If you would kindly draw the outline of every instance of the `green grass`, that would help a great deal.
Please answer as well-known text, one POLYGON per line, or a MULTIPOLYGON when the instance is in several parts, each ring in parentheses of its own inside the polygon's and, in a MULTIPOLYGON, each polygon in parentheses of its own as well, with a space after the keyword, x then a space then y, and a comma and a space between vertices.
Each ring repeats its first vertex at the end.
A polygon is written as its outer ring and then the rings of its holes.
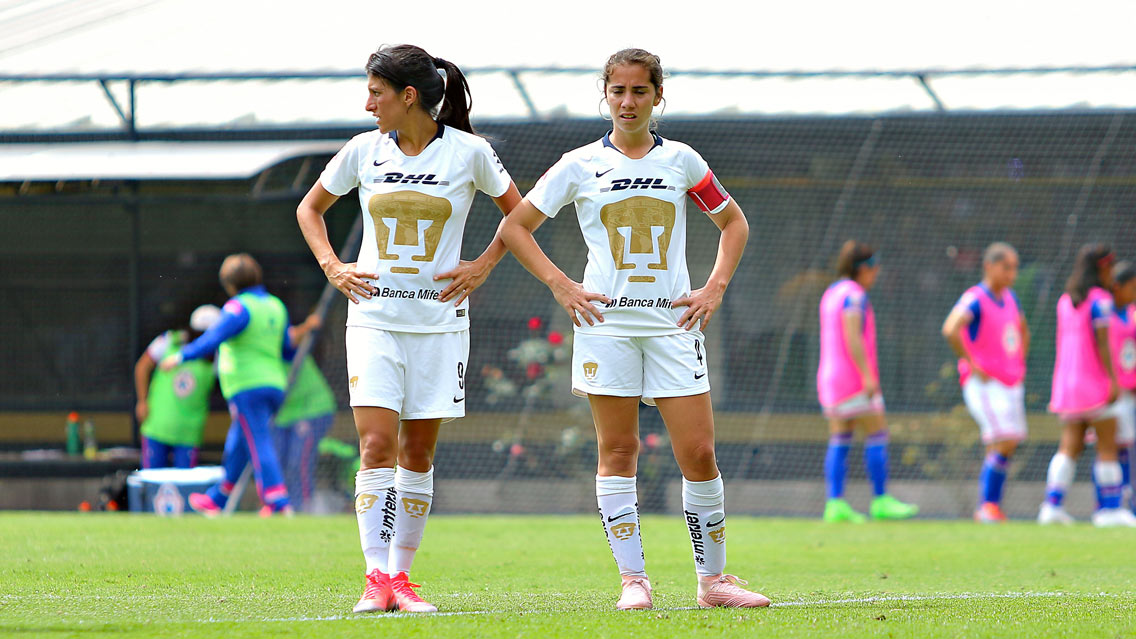
POLYGON ((430 617, 387 614, 356 616, 349 612, 362 590, 362 561, 353 517, 260 520, 247 515, 213 522, 192 516, 174 520, 128 514, 0 514, 0 636, 168 636, 236 638, 282 634, 304 637, 578 637, 643 638, 709 636, 844 637, 1074 636, 1101 637, 1136 636, 1136 531, 1043 527, 1025 523, 986 528, 966 522, 915 522, 835 527, 812 521, 733 517, 728 524, 730 569, 773 599, 774 607, 763 610, 694 610, 694 584, 689 545, 678 518, 645 517, 643 533, 657 609, 623 614, 612 610, 618 594, 618 578, 598 521, 584 516, 502 517, 432 516, 413 576, 423 596, 451 615, 430 617))

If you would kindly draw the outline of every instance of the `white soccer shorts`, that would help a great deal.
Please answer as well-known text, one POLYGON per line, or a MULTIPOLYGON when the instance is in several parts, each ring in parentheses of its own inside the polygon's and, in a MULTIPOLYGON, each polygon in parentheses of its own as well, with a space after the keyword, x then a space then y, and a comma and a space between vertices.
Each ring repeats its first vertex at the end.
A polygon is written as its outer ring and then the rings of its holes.
POLYGON ((882 415, 885 411, 885 404, 882 394, 877 393, 869 397, 864 393, 859 393, 833 406, 823 408, 823 413, 826 417, 844 420, 850 420, 865 415, 882 415))
POLYGON ((1118 444, 1129 445, 1136 443, 1136 395, 1129 391, 1122 390, 1117 401, 1111 405, 1110 412, 1117 420, 1116 440, 1118 444))
POLYGON ((1003 441, 1024 441, 1028 432, 1024 401, 1024 389, 1021 383, 1011 387, 994 378, 983 381, 976 375, 971 375, 962 388, 965 403, 971 415, 979 425, 983 443, 988 444, 1003 441))
POLYGON ((573 347, 572 379, 573 393, 583 397, 589 394, 625 397, 642 397, 644 404, 655 405, 654 398, 681 397, 701 394, 710 391, 704 335, 699 331, 693 330, 671 335, 644 337, 630 337, 575 333, 573 347))
POLYGON ((469 330, 440 333, 419 333, 397 332, 365 327, 347 326, 346 333, 347 364, 351 407, 381 407, 396 411, 403 420, 440 418, 448 420, 465 416, 466 394, 465 375, 469 349, 469 330))

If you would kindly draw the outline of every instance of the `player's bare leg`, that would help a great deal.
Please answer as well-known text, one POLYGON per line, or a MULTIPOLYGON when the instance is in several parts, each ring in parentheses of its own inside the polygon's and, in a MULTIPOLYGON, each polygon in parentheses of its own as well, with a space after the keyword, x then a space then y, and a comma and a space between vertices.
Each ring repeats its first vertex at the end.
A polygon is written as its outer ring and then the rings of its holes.
POLYGON ((1084 439, 1088 426, 1088 422, 1074 422, 1064 424, 1058 450, 1052 458, 1048 469, 1046 498, 1039 510, 1038 523, 1045 525, 1052 524, 1068 525, 1074 523, 1074 518, 1063 508, 1063 499, 1074 478, 1077 460, 1084 447, 1084 439))
POLYGON ((395 487, 397 503, 393 540, 388 560, 393 594, 399 610, 411 612, 435 612, 438 608, 424 600, 413 590, 419 586, 409 581, 410 570, 417 550, 420 546, 433 501, 433 460, 442 419, 403 420, 398 437, 398 467, 395 478, 395 487))
POLYGON ((825 459, 825 473, 827 497, 823 517, 824 521, 830 523, 848 522, 853 523, 864 523, 867 517, 856 510, 844 499, 844 488, 847 471, 847 457, 854 435, 854 421, 835 417, 829 417, 829 430, 830 436, 825 459))
POLYGON ((876 520, 902 520, 915 516, 919 510, 917 505, 901 502, 886 491, 889 471, 888 449, 889 433, 885 415, 881 413, 873 413, 859 416, 853 420, 854 425, 865 431, 864 453, 866 473, 872 485, 874 497, 869 507, 869 516, 876 520))
POLYGON ((645 571, 645 557, 642 546, 637 499, 636 477, 639 448, 638 415, 639 397, 588 395, 597 434, 598 458, 596 489, 600 518, 622 580, 621 595, 615 607, 620 610, 650 609, 653 605, 650 582, 645 571))
POLYGON ((394 610, 395 602, 389 578, 388 559, 390 546, 393 539, 396 513, 395 465, 398 442, 398 414, 392 410, 376 407, 355 407, 354 412, 360 447, 360 470, 357 474, 355 488, 356 500, 355 504, 362 548, 366 562, 366 581, 363 595, 354 608, 353 612, 370 612, 394 610))
POLYGON ((1116 440, 1117 421, 1114 417, 1092 423, 1097 436, 1097 459, 1094 464, 1093 470, 1098 496, 1098 509, 1092 516, 1093 526, 1104 527, 1136 527, 1136 516, 1122 505, 1123 489, 1123 476, 1121 467, 1117 459, 1118 451, 1116 440))
POLYGON ((725 573, 726 553, 724 485, 716 463, 714 448, 714 420, 709 392, 685 397, 659 398, 655 400, 670 436, 674 453, 683 477, 683 510, 692 545, 697 581, 697 604, 703 607, 765 607, 771 602, 764 595, 741 588, 747 582, 725 573))
POLYGON ((1007 519, 1000 506, 1003 489, 1009 462, 1019 444, 1018 440, 1011 439, 994 442, 987 446, 986 455, 980 476, 979 487, 979 505, 974 515, 975 522, 991 524, 1004 523, 1007 519))

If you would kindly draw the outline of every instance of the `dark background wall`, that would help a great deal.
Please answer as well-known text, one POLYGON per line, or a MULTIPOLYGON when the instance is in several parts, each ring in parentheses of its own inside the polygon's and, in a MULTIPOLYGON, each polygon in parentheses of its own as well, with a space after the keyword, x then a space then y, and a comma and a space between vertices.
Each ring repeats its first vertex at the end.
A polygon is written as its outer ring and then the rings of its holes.
MULTIPOLYGON (((1024 263, 1017 291, 1035 333, 1027 387, 1030 409, 1044 410, 1052 364, 1054 307, 1077 247, 1087 241, 1110 241, 1122 257, 1136 257, 1136 113, 1059 114, 1037 115, 970 115, 666 121, 660 132, 699 150, 751 220, 751 242, 711 333, 716 398, 722 410, 803 412, 815 410, 816 307, 837 247, 850 236, 878 246, 885 269, 872 296, 879 317, 882 381, 891 410, 934 411, 959 403, 948 350, 937 333, 943 318, 962 290, 979 279, 980 252, 992 240, 1007 240, 1019 248, 1024 263)), ((129 410, 132 405, 132 365, 146 343, 164 329, 183 324, 195 305, 224 300, 214 275, 222 257, 232 251, 250 251, 265 264, 269 287, 286 302, 296 322, 312 307, 325 282, 296 227, 293 208, 328 158, 322 156, 305 169, 299 159, 273 169, 263 181, 0 185, 0 410, 129 410)), ((526 321, 535 315, 566 331, 567 320, 543 287, 508 256, 474 299, 471 372, 491 364, 523 384, 524 373, 507 353, 530 333, 526 321)), ((563 152, 603 135, 605 122, 589 120, 483 125, 523 193, 563 152)), ((579 278, 586 254, 571 211, 539 230, 538 239, 567 273, 579 278)), ((703 215, 692 215, 688 223, 688 254, 695 287, 703 281, 714 260, 718 231, 703 215)), ((335 385, 342 391, 342 301, 335 306, 316 354, 335 385)), ((475 257, 490 239, 499 217, 489 198, 478 197, 467 228, 464 255, 475 257)), ((349 137, 351 131, 184 134, 194 139, 349 137)), ((334 244, 342 242, 359 208, 352 194, 327 215, 334 244)), ((486 391, 473 386, 470 410, 485 410, 486 391)), ((520 396, 492 408, 510 409, 520 396)))

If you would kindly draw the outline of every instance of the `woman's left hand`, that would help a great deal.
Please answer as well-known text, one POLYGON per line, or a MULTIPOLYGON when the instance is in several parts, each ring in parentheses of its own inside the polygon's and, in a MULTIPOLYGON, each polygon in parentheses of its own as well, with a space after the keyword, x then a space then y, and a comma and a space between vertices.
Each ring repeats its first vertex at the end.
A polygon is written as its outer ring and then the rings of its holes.
POLYGON ((458 266, 447 272, 436 275, 434 281, 453 279, 441 292, 439 296, 439 302, 447 302, 456 297, 455 307, 460 305, 470 294, 474 290, 483 284, 492 270, 492 266, 480 259, 471 261, 459 261, 458 266))
POLYGON ((722 303, 724 288, 707 285, 700 289, 694 290, 688 295, 672 301, 672 307, 687 307, 686 310, 677 322, 678 326, 688 330, 698 327, 698 321, 701 320, 701 329, 705 330, 709 324, 712 317, 722 303))

